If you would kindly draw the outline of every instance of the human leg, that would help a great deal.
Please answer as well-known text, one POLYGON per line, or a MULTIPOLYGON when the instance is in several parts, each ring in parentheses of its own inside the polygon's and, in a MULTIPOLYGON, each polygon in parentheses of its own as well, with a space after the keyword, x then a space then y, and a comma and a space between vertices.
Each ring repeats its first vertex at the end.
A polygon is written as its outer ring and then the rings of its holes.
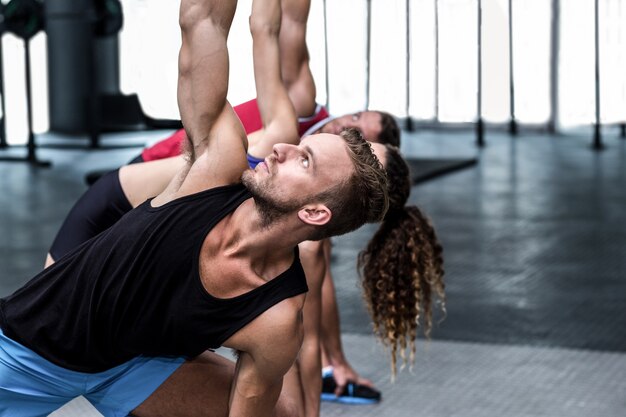
POLYGON ((140 356, 109 370, 99 373, 86 375, 84 384, 85 390, 82 394, 104 417, 126 417, 129 413, 146 399, 178 369, 185 363, 185 359, 181 357, 144 357, 140 356))
POLYGON ((138 357, 116 367, 102 372, 94 373, 84 373, 63 368, 50 362, 33 351, 0 332, 0 415, 15 417, 37 417, 46 416, 73 399, 82 395, 99 411, 106 417, 124 417, 155 390, 184 362, 184 358, 154 358, 138 357))
POLYGON ((51 246, 45 266, 47 267, 78 246, 111 226, 127 212, 133 209, 121 187, 118 169, 108 173, 101 178, 81 196, 71 209, 58 232, 51 246))
MULTIPOLYGON (((231 384, 235 374, 235 363, 209 350, 193 360, 185 361, 181 358, 151 358, 139 357, 110 370, 94 374, 71 371, 52 364, 0 332, 0 415, 15 417, 40 417, 48 415, 81 394, 105 417, 125 417, 130 413, 138 417, 149 416, 227 416, 231 384)), ((303 416, 296 409, 289 389, 284 389, 275 408, 275 417, 286 417, 303 416)))
POLYGON ((76 373, 68 372, 50 363, 32 351, 6 336, 0 331, 0 415, 16 417, 36 417, 45 416, 59 408, 80 394, 81 378, 76 373))
POLYGON ((45 265, 47 267, 81 244, 107 229, 119 220, 123 215, 149 198, 157 195, 164 190, 171 180, 185 163, 184 158, 180 156, 150 162, 133 164, 107 173, 88 189, 74 205, 68 214, 57 234, 50 249, 45 265))
POLYGON ((306 28, 310 7, 310 0, 281 0, 282 20, 279 41, 281 56, 281 74, 290 99, 293 104, 298 116, 305 117, 314 115, 316 105, 315 101, 316 93, 315 83, 309 65, 309 53, 306 44, 306 28))
MULTIPOLYGON (((138 417, 174 417, 181 416, 190 417, 227 416, 231 385, 234 377, 235 369, 235 363, 213 352, 207 351, 198 357, 183 364, 143 402, 130 413, 138 417)), ((276 417, 297 416, 294 412, 293 404, 284 389, 276 406, 276 417)))

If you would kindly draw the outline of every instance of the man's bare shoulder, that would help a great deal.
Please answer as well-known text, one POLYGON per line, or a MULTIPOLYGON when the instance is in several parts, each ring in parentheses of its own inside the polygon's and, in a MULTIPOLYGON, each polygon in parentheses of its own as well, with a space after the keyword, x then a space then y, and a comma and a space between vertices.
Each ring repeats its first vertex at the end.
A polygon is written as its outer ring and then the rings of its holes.
POLYGON ((264 312, 247 325, 225 341, 224 346, 248 352, 269 350, 273 350, 280 346, 287 351, 294 349, 298 350, 303 338, 302 311, 306 295, 302 294, 281 301, 264 312))

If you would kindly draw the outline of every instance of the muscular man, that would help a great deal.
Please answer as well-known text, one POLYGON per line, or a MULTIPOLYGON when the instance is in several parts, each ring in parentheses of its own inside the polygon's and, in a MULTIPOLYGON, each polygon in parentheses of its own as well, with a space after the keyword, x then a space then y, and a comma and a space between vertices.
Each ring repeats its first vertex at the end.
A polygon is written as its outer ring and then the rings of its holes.
MULTIPOLYGON (((182 45, 179 60, 179 105, 189 141, 188 159, 162 193, 137 207, 104 232, 67 254, 0 303, 0 411, 17 416, 49 413, 74 396, 83 395, 105 415, 186 415, 214 409, 228 401, 229 416, 272 416, 284 375, 295 359, 302 339, 301 311, 307 286, 295 248, 299 242, 349 232, 365 222, 380 220, 388 208, 386 174, 368 144, 353 131, 304 139, 299 145, 281 144, 254 170, 247 169, 245 132, 226 99, 228 80, 228 57, 226 41, 237 2, 182 0, 180 15, 182 45), (222 345, 238 350, 239 356, 228 399, 224 397, 224 379, 215 355, 204 351, 222 345)), ((271 33, 276 27, 256 23, 254 10, 275 11, 278 3, 271 0, 256 0, 251 21, 253 28, 271 33)), ((286 133, 270 128, 267 134, 286 133)))
MULTIPOLYGON (((313 416, 317 411, 321 382, 316 357, 319 351, 312 347, 317 344, 320 324, 323 336, 325 365, 332 365, 332 374, 327 371, 324 381, 324 399, 368 403, 379 401, 380 397, 370 381, 362 378, 354 371, 343 354, 340 337, 339 322, 332 279, 328 262, 323 254, 331 249, 327 242, 307 242, 302 245, 301 252, 310 290, 307 304, 315 304, 323 291, 322 302, 305 316, 306 322, 313 327, 306 335, 300 362, 302 385, 305 389, 305 403, 313 416), (324 319, 318 319, 319 308, 323 308, 324 319)), ((354 127, 372 138, 394 144, 399 143, 399 131, 392 116, 378 112, 364 112, 332 119, 321 106, 315 104, 316 91, 308 63, 308 54, 305 41, 309 2, 305 0, 282 0, 282 22, 280 30, 281 73, 290 98, 295 105, 298 114, 310 117, 299 117, 299 135, 304 136, 321 131, 336 132, 345 127, 354 127)), ((147 198, 160 192, 178 166, 170 162, 156 162, 145 166, 128 166, 107 175, 83 196, 71 211, 52 245, 46 265, 111 225, 127 211, 140 204, 147 198)), ((258 99, 234 107, 249 137, 248 161, 253 168, 262 158, 257 157, 271 153, 272 140, 262 128, 270 124, 267 110, 262 118, 260 107, 274 99, 267 94, 268 88, 257 93, 258 99)), ((186 133, 182 130, 142 153, 140 160, 152 161, 179 154, 186 133)), ((283 142, 286 136, 273 135, 283 142)), ((255 66, 256 77, 262 76, 255 66)))

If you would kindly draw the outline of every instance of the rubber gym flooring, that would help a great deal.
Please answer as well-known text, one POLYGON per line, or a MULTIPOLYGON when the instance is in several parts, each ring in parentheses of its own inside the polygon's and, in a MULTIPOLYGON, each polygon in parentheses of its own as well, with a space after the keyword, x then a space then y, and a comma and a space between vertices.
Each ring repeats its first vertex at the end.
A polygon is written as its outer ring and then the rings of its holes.
MULTIPOLYGON (((610 130, 605 131, 606 149, 598 153, 590 149, 591 129, 558 136, 523 134, 514 139, 502 133, 487 132, 487 147, 476 149, 472 133, 404 132, 402 149, 407 157, 426 159, 469 160, 476 157, 479 162, 414 185, 411 200, 430 214, 444 247, 447 290, 447 317, 434 329, 432 342, 419 341, 416 365, 400 372, 395 382, 391 382, 387 354, 374 338, 361 297, 355 270, 356 255, 374 231, 373 225, 334 240, 333 269, 340 307, 344 348, 353 366, 383 389, 384 402, 375 406, 351 406, 323 403, 321 416, 483 416, 585 416, 622 417, 626 408, 626 209, 626 142, 610 130)), ((0 296, 11 293, 42 267, 48 245, 73 202, 86 189, 82 177, 90 170, 117 166, 133 157, 140 148, 124 148, 117 145, 137 144, 163 137, 166 131, 105 136, 102 150, 89 151, 84 148, 50 147, 50 143, 83 143, 51 135, 40 135, 38 141, 47 145, 37 154, 53 163, 52 168, 35 168, 23 163, 0 163, 0 296)), ((57 416, 92 416, 89 405, 79 399, 53 414, 57 416)), ((24 148, 13 148, 0 154, 22 155, 24 148)))

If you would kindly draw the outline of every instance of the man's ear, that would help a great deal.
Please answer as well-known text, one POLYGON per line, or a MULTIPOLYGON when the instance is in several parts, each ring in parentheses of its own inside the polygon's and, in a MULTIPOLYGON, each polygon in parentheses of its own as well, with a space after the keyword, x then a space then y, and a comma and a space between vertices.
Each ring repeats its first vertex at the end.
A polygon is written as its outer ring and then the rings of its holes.
POLYGON ((304 207, 298 211, 298 216, 300 220, 307 224, 315 226, 321 226, 327 224, 330 220, 332 216, 332 212, 329 208, 322 204, 312 204, 304 207))

